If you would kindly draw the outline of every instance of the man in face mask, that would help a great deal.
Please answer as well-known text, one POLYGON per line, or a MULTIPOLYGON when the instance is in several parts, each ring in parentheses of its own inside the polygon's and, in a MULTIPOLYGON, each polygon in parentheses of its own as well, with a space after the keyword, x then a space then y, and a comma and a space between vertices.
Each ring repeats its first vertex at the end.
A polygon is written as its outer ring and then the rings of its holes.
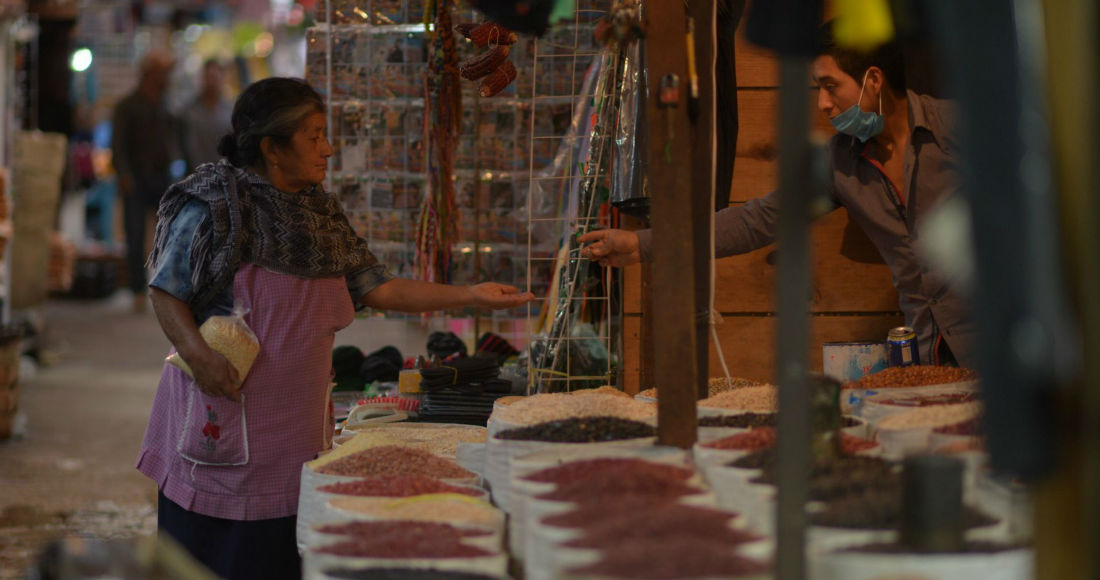
MULTIPOLYGON (((865 54, 838 47, 832 39, 831 22, 822 26, 822 51, 812 64, 811 72, 818 87, 817 106, 838 132, 827 145, 831 174, 826 186, 834 208, 846 207, 850 217, 869 237, 891 270, 906 324, 915 329, 922 363, 973 366, 972 349, 974 330, 964 298, 949 286, 944 276, 920 261, 917 253, 922 219, 938 204, 956 193, 960 180, 954 132, 953 108, 951 103, 907 90, 900 48, 892 43, 865 54)), ((774 243, 778 220, 778 196, 775 192, 720 211, 715 216, 715 250, 718 257, 742 254, 774 243)), ((578 237, 579 242, 588 243, 582 254, 607 266, 623 266, 651 258, 651 231, 598 230, 578 237)))

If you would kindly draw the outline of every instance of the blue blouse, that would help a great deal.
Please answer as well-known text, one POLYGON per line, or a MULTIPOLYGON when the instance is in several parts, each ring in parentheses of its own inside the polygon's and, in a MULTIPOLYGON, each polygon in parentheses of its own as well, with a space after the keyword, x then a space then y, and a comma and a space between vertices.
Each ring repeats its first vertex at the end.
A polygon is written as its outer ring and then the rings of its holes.
MULTIPOLYGON (((209 213, 206 204, 199 200, 192 200, 183 207, 169 228, 168 239, 149 284, 187 303, 194 295, 191 278, 190 258, 191 248, 195 233, 204 220, 209 219, 209 213)), ((377 263, 362 270, 346 276, 349 294, 357 311, 365 307, 359 300, 363 296, 394 277, 384 264, 377 263)), ((200 324, 211 316, 231 314, 233 306, 233 291, 231 283, 220 292, 202 312, 195 312, 196 323, 200 324)))

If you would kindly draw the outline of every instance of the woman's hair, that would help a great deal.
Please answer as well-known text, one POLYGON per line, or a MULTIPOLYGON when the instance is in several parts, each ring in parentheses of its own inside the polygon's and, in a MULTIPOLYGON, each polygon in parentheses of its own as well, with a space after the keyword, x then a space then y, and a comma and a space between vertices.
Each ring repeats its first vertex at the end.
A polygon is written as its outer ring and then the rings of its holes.
POLYGON ((869 51, 864 52, 838 45, 834 35, 835 18, 826 22, 819 28, 821 46, 819 54, 832 56, 841 70, 855 79, 858 83, 862 83, 864 74, 872 65, 882 70, 889 86, 896 92, 904 92, 906 88, 906 78, 902 48, 896 40, 889 41, 869 51))
POLYGON ((237 99, 233 109, 231 121, 232 131, 222 137, 218 144, 218 152, 236 167, 252 167, 264 164, 260 145, 263 137, 271 137, 278 146, 287 146, 302 120, 313 112, 325 112, 325 105, 319 93, 303 80, 294 78, 274 77, 258 81, 247 87, 237 99))

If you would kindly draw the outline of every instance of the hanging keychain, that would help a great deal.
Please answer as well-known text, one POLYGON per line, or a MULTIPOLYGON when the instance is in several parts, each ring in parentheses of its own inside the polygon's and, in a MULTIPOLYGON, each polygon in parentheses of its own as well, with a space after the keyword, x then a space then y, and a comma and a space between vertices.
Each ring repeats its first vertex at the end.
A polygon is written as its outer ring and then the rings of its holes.
POLYGON ((666 163, 672 164, 672 145, 674 137, 673 122, 673 109, 678 108, 679 98, 679 79, 678 75, 670 73, 663 76, 660 81, 658 96, 658 106, 666 110, 665 115, 667 123, 667 134, 665 150, 666 163))

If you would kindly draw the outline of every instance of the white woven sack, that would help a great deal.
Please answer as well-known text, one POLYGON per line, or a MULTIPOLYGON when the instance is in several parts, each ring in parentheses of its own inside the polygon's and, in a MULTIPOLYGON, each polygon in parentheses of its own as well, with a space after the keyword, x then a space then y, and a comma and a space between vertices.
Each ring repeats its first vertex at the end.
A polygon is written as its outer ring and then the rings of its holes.
POLYGON ((988 580, 1026 580, 1034 577, 1034 549, 1016 549, 992 554, 890 554, 837 551, 821 555, 816 578, 844 580, 870 580, 878 578, 923 578, 931 580, 953 580, 961 578, 980 578, 988 580))
POLYGON ((323 572, 334 568, 353 569, 386 568, 435 570, 479 574, 502 579, 508 578, 507 569, 507 556, 503 554, 490 556, 466 558, 427 558, 405 559, 360 558, 318 553, 311 549, 304 553, 302 566, 303 580, 319 580, 331 578, 323 572))

